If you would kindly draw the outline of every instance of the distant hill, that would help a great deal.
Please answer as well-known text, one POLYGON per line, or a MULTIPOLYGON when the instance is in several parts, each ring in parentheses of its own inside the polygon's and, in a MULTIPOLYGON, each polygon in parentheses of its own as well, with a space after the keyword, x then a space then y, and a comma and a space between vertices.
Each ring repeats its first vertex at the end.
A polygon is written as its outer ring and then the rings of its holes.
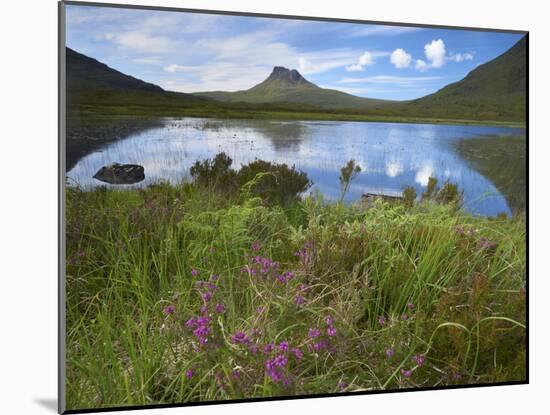
POLYGON ((167 91, 158 86, 122 73, 92 58, 66 47, 67 103, 70 110, 102 112, 108 114, 147 115, 186 115, 232 117, 264 117, 268 114, 287 113, 314 113, 321 117, 355 116, 360 117, 382 117, 386 119, 440 119, 525 122, 526 105, 526 36, 509 50, 500 56, 474 69, 463 80, 450 84, 434 93, 412 101, 389 101, 359 97, 336 90, 322 88, 305 79, 298 71, 276 66, 264 81, 247 90, 232 92, 216 91, 191 94, 167 91))
POLYGON ((526 78, 527 74, 526 63, 527 56, 526 47, 527 39, 524 37, 510 49, 503 54, 492 60, 475 68, 462 80, 448 85, 433 94, 408 102, 403 109, 409 114, 434 117, 491 120, 505 120, 524 121, 526 108, 526 78))
POLYGON ((268 77, 262 82, 247 90, 233 92, 215 91, 194 93, 198 96, 205 96, 226 103, 248 103, 279 104, 283 103, 292 104, 301 104, 327 110, 364 110, 383 105, 392 101, 365 98, 359 97, 335 90, 322 88, 305 79, 297 70, 276 66, 268 77))
POLYGON ((92 58, 66 47, 66 80, 67 104, 70 109, 101 106, 116 107, 130 106, 135 107, 154 107, 157 111, 166 108, 185 108, 198 105, 217 105, 212 100, 188 94, 165 91, 159 86, 152 84, 122 73, 92 58))

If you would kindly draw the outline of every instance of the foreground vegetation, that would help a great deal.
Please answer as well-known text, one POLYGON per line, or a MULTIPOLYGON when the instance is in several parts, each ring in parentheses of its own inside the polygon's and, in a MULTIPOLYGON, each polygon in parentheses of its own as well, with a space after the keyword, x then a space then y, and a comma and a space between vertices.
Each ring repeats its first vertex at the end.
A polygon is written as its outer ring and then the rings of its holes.
MULTIPOLYGON (((196 163, 191 171, 194 182, 177 185, 159 184, 143 189, 67 189, 67 405, 69 409, 327 393, 395 389, 526 380, 525 284, 526 272, 525 222, 520 218, 482 218, 466 214, 434 187, 419 201, 366 201, 352 205, 323 203, 322 196, 292 197, 310 185, 306 177, 293 169, 258 161, 236 173, 227 158, 221 157, 196 163)), ((342 191, 360 170, 349 163, 342 171, 342 191)))

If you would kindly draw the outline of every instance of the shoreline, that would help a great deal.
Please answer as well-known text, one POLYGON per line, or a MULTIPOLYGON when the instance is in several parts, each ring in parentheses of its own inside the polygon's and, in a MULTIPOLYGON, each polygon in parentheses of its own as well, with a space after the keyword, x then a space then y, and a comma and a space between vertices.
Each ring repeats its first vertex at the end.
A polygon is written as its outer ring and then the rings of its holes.
POLYGON ((451 118, 425 118, 419 117, 372 115, 302 112, 264 111, 226 111, 211 113, 201 110, 184 110, 180 112, 152 113, 148 111, 141 113, 136 112, 128 113, 123 111, 118 113, 98 111, 69 110, 67 116, 72 119, 80 117, 85 119, 89 117, 125 117, 148 118, 177 118, 181 117, 200 118, 237 119, 255 119, 289 121, 341 121, 390 123, 446 125, 498 126, 512 128, 526 128, 526 122, 514 121, 480 120, 457 119, 451 118))

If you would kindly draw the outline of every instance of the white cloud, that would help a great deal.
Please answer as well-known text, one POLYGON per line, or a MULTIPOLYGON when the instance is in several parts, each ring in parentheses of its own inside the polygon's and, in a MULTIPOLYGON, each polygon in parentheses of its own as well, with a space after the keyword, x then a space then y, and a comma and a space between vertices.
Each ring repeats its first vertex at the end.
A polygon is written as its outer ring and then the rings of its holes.
POLYGON ((370 84, 381 84, 385 85, 389 84, 399 86, 407 87, 411 87, 416 86, 422 83, 432 81, 443 79, 443 77, 437 76, 430 76, 408 77, 393 76, 385 75, 380 75, 376 76, 367 77, 359 78, 344 78, 339 81, 339 83, 346 84, 361 84, 365 83, 370 84))
POLYGON ((199 71, 204 67, 200 66, 187 66, 175 64, 170 64, 170 65, 163 67, 164 71, 172 73, 179 72, 195 72, 199 71))
POLYGON ((169 89, 173 91, 186 92, 213 91, 215 90, 234 91, 248 89, 267 78, 272 68, 267 66, 245 65, 226 61, 224 62, 211 62, 205 65, 188 66, 176 65, 171 72, 169 89), (244 72, 247 76, 242 76, 244 72), (189 79, 188 75, 192 75, 189 79))
POLYGON ((431 66, 423 60, 422 59, 418 59, 415 64, 415 68, 420 71, 425 71, 431 66))
POLYGON ((370 52, 366 51, 363 55, 361 55, 357 63, 350 65, 346 67, 346 70, 351 72, 356 71, 362 71, 364 70, 366 66, 370 66, 374 64, 374 55, 370 52))
POLYGON ((145 33, 135 32, 126 32, 124 33, 116 34, 110 33, 105 36, 106 39, 111 41, 120 47, 142 52, 149 52, 158 53, 167 52, 175 47, 175 43, 166 37, 154 36, 145 33))
POLYGON ((430 43, 425 45, 424 49, 426 58, 430 61, 432 67, 438 68, 444 65, 446 52, 445 45, 442 39, 437 39, 439 40, 434 40, 430 43))
POLYGON ((474 57, 472 53, 457 53, 447 57, 447 59, 456 62, 461 62, 469 60, 473 60, 473 56, 474 57))
POLYGON ((405 49, 399 48, 393 51, 390 57, 390 62, 397 68, 406 68, 410 65, 412 58, 413 57, 404 50, 405 49))
POLYGON ((298 70, 304 75, 321 73, 332 69, 344 66, 349 65, 351 58, 349 54, 334 52, 336 53, 327 53, 326 55, 322 53, 311 53, 302 55, 298 57, 298 70))
POLYGON ((364 67, 362 65, 358 64, 353 64, 346 67, 346 71, 351 72, 359 71, 363 71, 364 69, 364 67))
POLYGON ((421 59, 417 59, 415 63, 415 68, 422 72, 432 68, 439 68, 443 66, 446 60, 452 60, 458 62, 471 59, 473 56, 469 54, 447 56, 445 42, 441 39, 433 40, 429 43, 425 44, 424 48, 425 60, 421 59))
MULTIPOLYGON (((377 94, 386 94, 401 93, 404 91, 398 87, 395 89, 383 87, 366 87, 343 87, 340 85, 335 86, 328 84, 319 84, 320 88, 330 89, 339 91, 354 95, 367 96, 371 96, 377 94)), ((407 90, 410 91, 421 91, 419 90, 407 90)))
POLYGON ((148 57, 138 58, 132 59, 132 62, 140 64, 153 65, 161 65, 162 61, 160 57, 152 56, 154 57, 148 57))

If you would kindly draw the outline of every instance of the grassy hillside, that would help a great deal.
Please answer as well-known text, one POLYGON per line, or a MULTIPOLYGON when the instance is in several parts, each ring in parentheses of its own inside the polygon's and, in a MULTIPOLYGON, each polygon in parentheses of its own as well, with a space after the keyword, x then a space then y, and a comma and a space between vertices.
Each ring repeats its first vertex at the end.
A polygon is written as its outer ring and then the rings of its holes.
POLYGON ((220 91, 196 93, 195 95, 209 97, 223 102, 234 103, 269 103, 302 104, 328 110, 333 109, 362 110, 381 107, 390 101, 365 98, 359 97, 335 90, 321 88, 302 77, 297 70, 291 70, 281 67, 275 67, 269 77, 259 84, 245 91, 229 92, 220 91))
POLYGON ((66 47, 66 74, 67 106, 70 111, 92 109, 98 107, 112 108, 114 113, 126 107, 150 109, 154 111, 160 111, 174 109, 196 107, 209 107, 216 106, 216 103, 206 98, 183 93, 169 92, 156 85, 140 80, 117 71, 94 59, 66 47))
POLYGON ((67 405, 71 409, 328 393, 522 381, 526 376, 525 284, 526 272, 525 222, 520 218, 494 220, 466 215, 449 206, 423 202, 412 207, 378 202, 370 206, 326 204, 316 197, 286 205, 266 205, 254 195, 254 185, 228 195, 223 185, 213 188, 192 182, 175 186, 160 184, 144 189, 99 189, 84 192, 70 187, 67 192, 67 405))
POLYGON ((407 113, 419 116, 428 115, 434 117, 457 117, 494 120, 498 119, 524 121, 526 113, 526 66, 527 58, 526 51, 527 37, 524 37, 508 51, 491 61, 481 65, 474 69, 462 80, 447 86, 435 93, 413 101, 408 104, 403 108, 407 113))
POLYGON ((526 102, 526 37, 511 49, 499 57, 473 70, 465 79, 450 85, 435 93, 413 101, 399 102, 362 98, 334 90, 321 88, 303 78, 297 71, 276 67, 266 80, 246 91, 228 92, 219 91, 191 94, 166 91, 157 86, 121 73, 93 59, 67 48, 67 97, 69 113, 80 115, 90 113, 116 115, 189 116, 240 118, 338 119, 343 120, 425 122, 484 123, 525 123, 526 102))

